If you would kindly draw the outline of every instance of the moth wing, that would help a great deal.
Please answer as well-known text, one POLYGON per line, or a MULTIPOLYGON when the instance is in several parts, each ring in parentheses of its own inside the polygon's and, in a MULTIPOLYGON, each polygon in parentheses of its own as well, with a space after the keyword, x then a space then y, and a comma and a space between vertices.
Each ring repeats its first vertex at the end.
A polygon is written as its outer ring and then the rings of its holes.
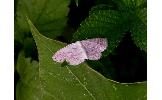
POLYGON ((70 65, 77 65, 85 61, 86 58, 87 60, 87 56, 86 53, 82 47, 81 43, 78 41, 77 42, 72 44, 68 47, 69 49, 69 53, 67 54, 66 61, 69 62, 70 65))
POLYGON ((101 52, 103 52, 107 47, 107 39, 103 38, 96 38, 94 39, 90 39, 81 41, 82 46, 84 49, 86 53, 88 59, 91 60, 97 60, 101 58, 101 52))
POLYGON ((86 54, 79 41, 78 42, 70 44, 71 45, 68 45, 65 47, 61 49, 54 54, 53 59, 54 61, 61 62, 61 63, 65 61, 66 59, 66 63, 67 62, 71 65, 77 65, 83 62, 84 62, 85 58, 86 60, 87 58, 86 54))
POLYGON ((66 55, 67 50, 65 46, 64 48, 61 49, 55 53, 52 57, 53 60, 57 62, 63 63, 65 61, 66 55))

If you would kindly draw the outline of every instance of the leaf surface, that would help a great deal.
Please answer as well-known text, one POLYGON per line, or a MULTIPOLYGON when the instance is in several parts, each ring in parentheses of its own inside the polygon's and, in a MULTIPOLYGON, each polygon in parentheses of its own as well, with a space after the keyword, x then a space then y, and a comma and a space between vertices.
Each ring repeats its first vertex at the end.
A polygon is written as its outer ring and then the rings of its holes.
POLYGON ((66 44, 45 37, 38 32, 38 31, 29 20, 28 20, 32 33, 36 43, 39 55, 39 64, 35 64, 39 66, 38 67, 34 67, 32 62, 25 63, 21 61, 21 56, 19 56, 19 65, 17 66, 19 74, 20 74, 21 78, 18 85, 17 86, 17 99, 20 100, 33 100, 138 100, 136 99, 142 100, 146 100, 146 82, 133 83, 129 84, 119 83, 106 78, 97 72, 92 69, 85 63, 76 66, 72 66, 68 65, 68 66, 61 67, 61 64, 56 62, 52 60, 52 55, 58 50, 66 45, 66 44), (27 72, 29 73, 23 74, 21 73, 28 71, 27 72), (38 80, 34 80, 34 77, 38 78, 38 80), (26 80, 29 78, 31 80, 26 80))
POLYGON ((123 14, 118 11, 114 10, 109 10, 108 11, 109 7, 104 5, 100 5, 93 8, 92 9, 88 18, 83 22, 82 22, 80 27, 74 35, 73 38, 74 38, 73 41, 82 40, 89 38, 96 38, 98 37, 107 38, 108 42, 108 48, 104 54, 102 55, 106 56, 114 50, 114 48, 116 48, 126 32, 128 31, 129 27, 127 24, 127 22, 126 17, 122 15, 123 14), (119 20, 122 19, 124 20, 119 20))
POLYGON ((34 0, 18 0, 17 2, 16 15, 16 19, 15 24, 17 24, 18 28, 17 26, 16 30, 19 30, 19 34, 22 34, 30 32, 30 27, 29 29, 28 24, 26 20, 26 16, 27 16, 31 19, 33 23, 35 23, 40 31, 41 32, 45 35, 49 37, 54 38, 60 35, 64 31, 64 27, 65 27, 67 21, 67 17, 69 10, 68 6, 70 2, 70 0, 34 0))

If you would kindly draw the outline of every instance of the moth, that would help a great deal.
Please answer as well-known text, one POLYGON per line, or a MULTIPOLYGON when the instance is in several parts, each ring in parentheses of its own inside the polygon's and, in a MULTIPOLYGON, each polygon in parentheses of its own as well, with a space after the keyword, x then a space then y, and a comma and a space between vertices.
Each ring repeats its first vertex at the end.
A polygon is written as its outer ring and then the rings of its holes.
POLYGON ((103 53, 104 49, 105 51, 108 45, 108 42, 106 38, 92 38, 94 39, 89 39, 80 41, 76 41, 75 43, 70 44, 59 50, 52 56, 52 59, 57 62, 62 63, 65 61, 70 65, 78 65, 85 61, 85 59, 92 60, 98 60, 100 59, 102 54, 101 53, 102 51, 103 53))

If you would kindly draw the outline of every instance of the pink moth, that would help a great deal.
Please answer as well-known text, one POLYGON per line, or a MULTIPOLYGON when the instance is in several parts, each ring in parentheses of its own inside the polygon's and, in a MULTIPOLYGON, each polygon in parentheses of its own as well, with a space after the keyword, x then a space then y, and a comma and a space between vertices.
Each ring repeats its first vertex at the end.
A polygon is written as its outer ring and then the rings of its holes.
POLYGON ((108 45, 107 40, 106 38, 92 38, 94 39, 89 39, 75 42, 75 43, 70 44, 56 52, 52 57, 53 60, 57 62, 62 63, 65 61, 67 62, 71 65, 77 65, 85 61, 85 59, 93 60, 97 60, 101 58, 101 51, 102 53, 106 49, 108 45))

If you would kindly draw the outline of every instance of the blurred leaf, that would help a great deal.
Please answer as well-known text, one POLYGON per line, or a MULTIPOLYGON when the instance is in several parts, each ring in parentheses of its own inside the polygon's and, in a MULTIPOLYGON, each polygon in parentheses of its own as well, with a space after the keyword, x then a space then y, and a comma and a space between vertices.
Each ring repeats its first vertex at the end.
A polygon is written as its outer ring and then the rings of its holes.
POLYGON ((104 77, 100 74, 92 69, 84 63, 81 64, 76 66, 67 66, 61 67, 61 64, 53 61, 52 56, 56 51, 65 46, 66 45, 62 43, 51 39, 49 39, 41 35, 29 20, 29 24, 34 38, 38 49, 39 57, 39 66, 37 67, 32 66, 34 68, 31 68, 32 63, 28 64, 30 62, 26 61, 29 66, 26 66, 22 58, 19 58, 20 63, 17 68, 21 78, 19 83, 17 87, 17 99, 20 100, 38 100, 36 99, 43 100, 105 100, 109 99, 110 100, 136 100, 138 99, 142 100, 146 100, 146 82, 128 84, 124 84, 113 81, 108 79, 104 77), (22 73, 27 72, 29 73, 24 74, 22 73), (30 71, 33 70, 35 71, 30 71), (29 79, 31 80, 26 80, 29 79))
POLYGON ((64 30, 64 28, 66 24, 68 11, 69 11, 68 6, 70 2, 70 0, 35 0, 18 0, 17 3, 16 15, 16 19, 15 24, 19 25, 18 26, 15 30, 19 30, 19 34, 28 33, 30 30, 27 23, 26 18, 27 15, 37 26, 40 31, 41 32, 45 35, 49 37, 54 38, 60 35, 64 30))
POLYGON ((74 0, 77 6, 78 6, 79 0, 74 0))
POLYGON ((31 61, 31 58, 25 58, 24 52, 22 50, 19 54, 18 61, 16 68, 18 73, 19 73, 20 79, 17 84, 16 91, 16 96, 17 100, 38 100, 39 98, 37 96, 41 96, 41 92, 38 90, 41 89, 39 82, 40 82, 39 78, 39 74, 38 69, 39 71, 38 62, 36 61, 31 61), (38 95, 36 96, 34 95, 38 95))
POLYGON ((24 40, 24 45, 23 50, 24 48, 25 57, 33 57, 31 58, 37 60, 38 59, 37 50, 34 39, 32 38, 26 37, 24 40))
POLYGON ((24 34, 20 34, 20 31, 16 22, 14 25, 15 30, 14 28, 14 40, 22 44, 23 44, 24 34))
POLYGON ((138 12, 138 14, 137 21, 133 24, 132 29, 132 34, 133 32, 132 37, 136 45, 142 49, 140 50, 145 50, 143 51, 147 52, 147 10, 148 9, 144 8, 138 12))

